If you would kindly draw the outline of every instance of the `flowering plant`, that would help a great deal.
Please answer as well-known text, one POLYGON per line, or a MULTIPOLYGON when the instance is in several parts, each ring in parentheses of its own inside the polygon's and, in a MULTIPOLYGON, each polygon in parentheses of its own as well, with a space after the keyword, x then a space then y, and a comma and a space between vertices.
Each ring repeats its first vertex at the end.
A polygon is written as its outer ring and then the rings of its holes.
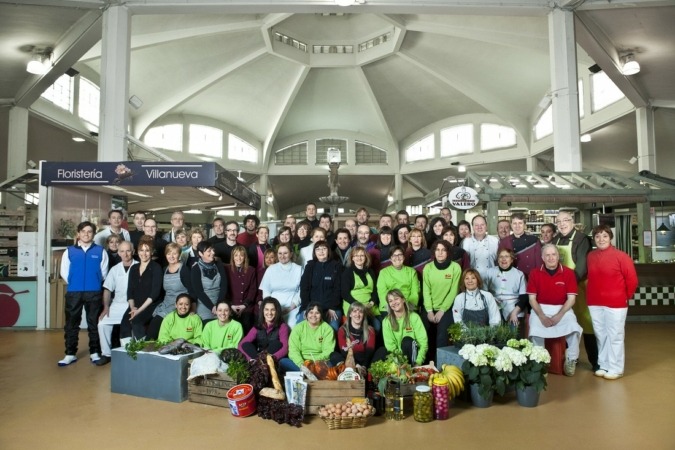
POLYGON ((497 392, 500 396, 504 394, 508 381, 507 373, 499 369, 497 361, 499 361, 501 352, 500 349, 492 345, 486 344, 472 345, 474 344, 466 344, 459 350, 459 355, 465 359, 462 369, 469 382, 478 386, 479 394, 485 399, 489 398, 491 392, 497 392))
POLYGON ((507 342, 507 346, 502 350, 502 354, 508 355, 511 363, 516 369, 509 374, 509 380, 516 385, 517 389, 522 389, 527 386, 532 386, 539 392, 546 389, 547 383, 546 375, 551 359, 549 352, 543 347, 533 345, 528 339, 511 339, 507 342))

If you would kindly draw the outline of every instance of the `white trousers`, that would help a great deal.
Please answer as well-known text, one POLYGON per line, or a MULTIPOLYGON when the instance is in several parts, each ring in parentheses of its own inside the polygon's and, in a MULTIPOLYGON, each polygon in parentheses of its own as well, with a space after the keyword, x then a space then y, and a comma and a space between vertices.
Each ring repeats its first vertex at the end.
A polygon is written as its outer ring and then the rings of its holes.
POLYGON ((625 324, 628 308, 611 308, 603 306, 589 306, 589 309, 598 346, 598 364, 600 368, 606 370, 608 373, 620 375, 624 374, 625 356, 625 324))
POLYGON ((111 339, 113 327, 115 324, 109 323, 98 322, 98 331, 100 343, 101 350, 101 354, 108 357, 111 357, 111 339))
MULTIPOLYGON (((578 360, 579 356, 580 333, 574 332, 565 336, 567 345, 567 350, 566 355, 567 359, 574 360, 578 360)), ((530 336, 530 339, 535 346, 545 347, 545 338, 537 336, 530 336)))

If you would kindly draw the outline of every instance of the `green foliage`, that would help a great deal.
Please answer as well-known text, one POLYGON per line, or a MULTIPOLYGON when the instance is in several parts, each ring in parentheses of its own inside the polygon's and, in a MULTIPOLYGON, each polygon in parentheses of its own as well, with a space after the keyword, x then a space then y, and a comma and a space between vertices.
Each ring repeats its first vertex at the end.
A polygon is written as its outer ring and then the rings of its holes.
MULTIPOLYGON (((494 345, 498 347, 504 346, 508 340, 513 339, 517 337, 517 330, 511 327, 507 324, 501 324, 497 326, 483 326, 472 323, 454 324, 459 326, 461 330, 460 335, 455 341, 465 344, 474 344, 472 345, 487 344, 494 345)), ((453 333, 457 333, 456 328, 453 333)), ((450 327, 448 331, 450 335, 450 327)))
POLYGON ((237 384, 239 384, 247 382, 250 376, 249 367, 248 363, 244 360, 240 359, 232 359, 228 364, 227 375, 231 377, 237 384))

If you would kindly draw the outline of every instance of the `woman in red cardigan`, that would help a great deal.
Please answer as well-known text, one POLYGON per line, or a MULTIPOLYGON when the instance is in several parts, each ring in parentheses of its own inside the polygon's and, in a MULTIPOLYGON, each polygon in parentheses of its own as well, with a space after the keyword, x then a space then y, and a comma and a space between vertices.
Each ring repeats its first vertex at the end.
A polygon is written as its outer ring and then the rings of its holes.
POLYGON ((625 333, 625 324, 628 307, 628 300, 633 297, 638 284, 637 275, 633 262, 629 256, 611 245, 613 233, 610 227, 603 224, 594 228, 592 233, 597 249, 590 252, 587 257, 588 275, 587 300, 598 345, 598 361, 599 369, 595 371, 595 375, 610 380, 619 379, 624 373, 625 351, 624 347, 625 333))
POLYGON ((331 356, 331 362, 335 365, 345 360, 351 343, 354 356, 357 367, 361 367, 365 369, 369 366, 375 350, 376 338, 374 328, 368 325, 366 306, 362 303, 355 301, 349 305, 346 322, 338 329, 337 336, 339 353, 335 351, 331 356))

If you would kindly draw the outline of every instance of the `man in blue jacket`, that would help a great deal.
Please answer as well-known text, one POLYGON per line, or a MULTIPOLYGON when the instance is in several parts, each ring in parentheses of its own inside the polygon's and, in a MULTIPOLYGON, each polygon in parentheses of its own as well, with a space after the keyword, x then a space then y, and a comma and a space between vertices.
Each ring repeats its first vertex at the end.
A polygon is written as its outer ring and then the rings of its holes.
POLYGON ((97 327, 98 318, 102 310, 102 285, 108 271, 108 258, 104 248, 92 242, 97 228, 90 222, 86 221, 79 224, 76 244, 67 248, 62 257, 60 275, 68 283, 65 298, 65 357, 58 362, 58 366, 67 366, 77 361, 78 339, 82 310, 85 309, 89 338, 89 350, 91 362, 96 363, 100 358, 100 344, 97 327))

